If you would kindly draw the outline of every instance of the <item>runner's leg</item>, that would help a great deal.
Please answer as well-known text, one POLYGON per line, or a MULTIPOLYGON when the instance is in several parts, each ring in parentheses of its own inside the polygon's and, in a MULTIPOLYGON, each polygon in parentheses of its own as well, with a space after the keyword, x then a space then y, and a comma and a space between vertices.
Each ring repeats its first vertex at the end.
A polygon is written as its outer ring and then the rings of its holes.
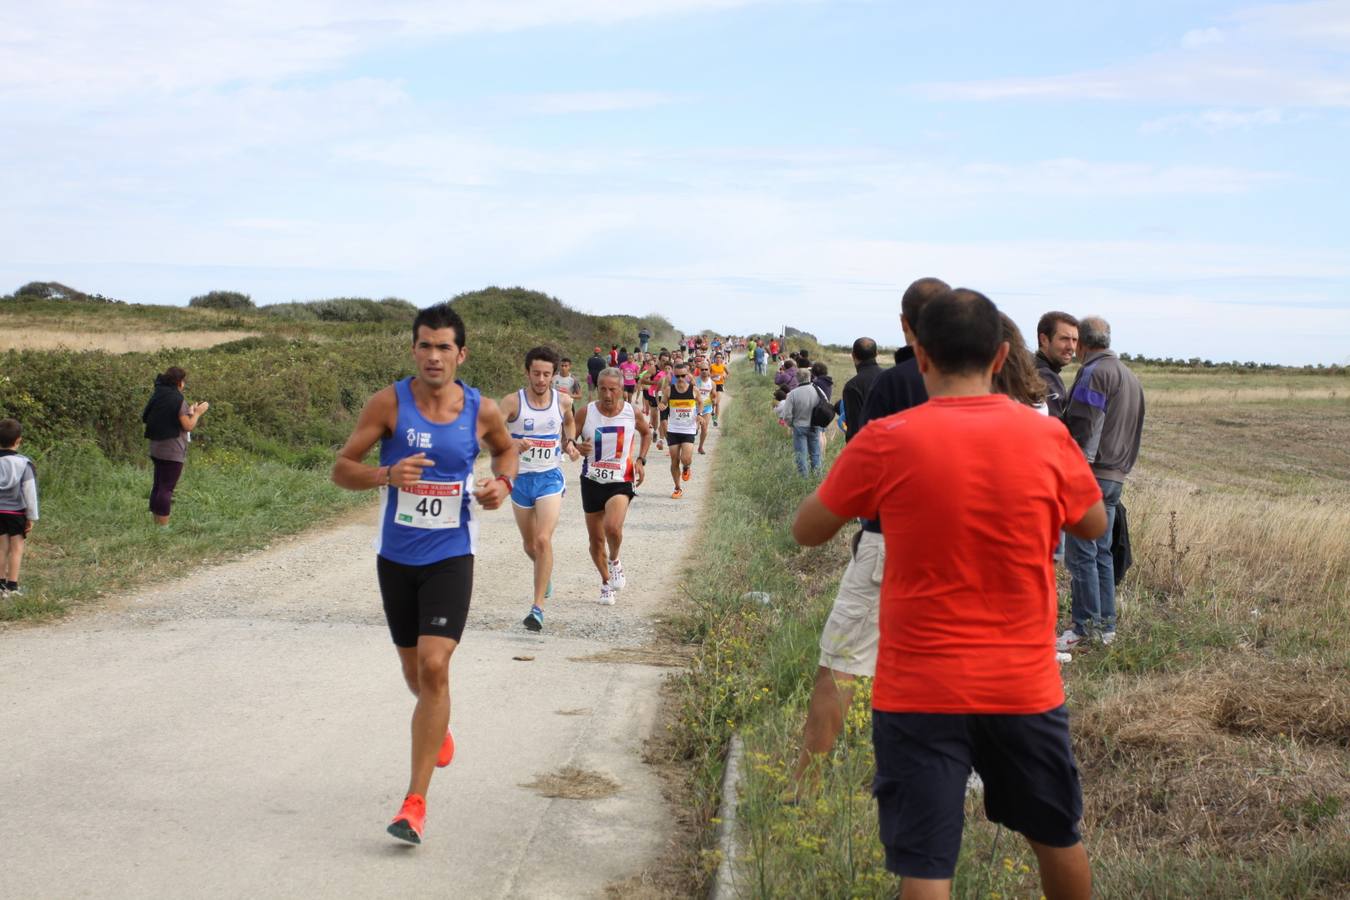
MULTIPOLYGON (((450 659, 458 643, 453 639, 427 635, 421 635, 415 648, 400 648, 400 657, 410 653, 414 656, 417 701, 412 718, 411 735, 412 739, 411 772, 408 793, 426 796, 439 751, 446 735, 450 716, 449 673, 450 659)), ((405 661, 404 667, 406 680, 408 666, 405 661)))
POLYGON ((680 458, 682 467, 687 470, 691 468, 694 455, 694 445, 691 441, 680 445, 680 458))
POLYGON ((606 503, 603 515, 603 528, 604 540, 607 545, 608 553, 604 563, 606 572, 608 572, 608 562, 618 562, 620 555, 620 549, 623 537, 623 527, 630 501, 627 496, 619 495, 610 498, 606 503))
POLYGON ((680 490, 680 463, 684 444, 669 444, 670 469, 675 490, 680 490))
POLYGON ((534 559, 534 604, 542 608, 553 565, 552 538, 560 517, 562 501, 562 495, 559 494, 536 499, 533 519, 534 559))
POLYGON ((608 508, 608 503, 604 512, 585 513, 585 518, 588 535, 590 555, 593 563, 600 575, 602 583, 608 583, 609 579, 608 556, 606 550, 606 535, 605 524, 608 508))

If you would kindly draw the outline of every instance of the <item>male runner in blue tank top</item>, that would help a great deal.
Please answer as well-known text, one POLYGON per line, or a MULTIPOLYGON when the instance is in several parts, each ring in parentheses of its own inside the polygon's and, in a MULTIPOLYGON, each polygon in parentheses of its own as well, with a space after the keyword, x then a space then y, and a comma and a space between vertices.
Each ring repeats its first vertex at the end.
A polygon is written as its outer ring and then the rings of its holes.
POLYGON ((572 396, 552 387, 560 356, 549 347, 540 346, 530 349, 525 356, 527 386, 503 398, 499 403, 510 433, 520 452, 519 471, 511 495, 515 519, 527 555, 533 563, 533 606, 522 623, 528 630, 539 632, 543 627, 543 606, 551 591, 551 573, 553 566, 552 538, 559 519, 565 486, 560 457, 565 454, 573 462, 580 457, 576 447, 572 396))
POLYGON ((411 843, 420 843, 425 823, 427 792, 434 767, 448 765, 455 749, 450 733, 449 663, 464 630, 471 594, 477 523, 471 499, 488 511, 500 507, 510 493, 520 458, 498 405, 454 377, 467 356, 464 322, 446 302, 421 310, 414 321, 412 352, 418 373, 376 393, 364 407, 351 437, 339 452, 331 477, 337 485, 350 490, 379 489, 381 502, 377 573, 388 625, 399 655, 405 680, 417 700, 412 719, 412 764, 407 796, 388 833, 411 843), (491 451, 494 477, 473 483, 473 466, 482 444, 491 451), (379 466, 369 466, 362 461, 378 440, 381 444, 379 466))

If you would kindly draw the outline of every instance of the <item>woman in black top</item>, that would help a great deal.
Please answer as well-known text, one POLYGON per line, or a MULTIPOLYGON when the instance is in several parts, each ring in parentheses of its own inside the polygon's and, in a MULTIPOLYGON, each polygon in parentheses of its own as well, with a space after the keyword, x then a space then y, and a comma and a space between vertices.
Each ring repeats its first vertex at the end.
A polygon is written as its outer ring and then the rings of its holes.
POLYGON ((196 427, 201 416, 210 406, 204 401, 189 406, 182 395, 187 373, 183 368, 173 366, 156 378, 155 389, 142 414, 146 437, 149 441, 149 452, 154 468, 154 477, 149 507, 156 523, 164 527, 169 521, 173 493, 185 463, 190 432, 196 427))

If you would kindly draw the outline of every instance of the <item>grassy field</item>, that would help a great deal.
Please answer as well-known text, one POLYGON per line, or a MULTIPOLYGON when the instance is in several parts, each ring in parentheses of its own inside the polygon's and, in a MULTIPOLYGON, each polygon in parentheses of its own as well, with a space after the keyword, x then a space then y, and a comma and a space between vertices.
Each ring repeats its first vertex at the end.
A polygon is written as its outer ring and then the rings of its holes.
MULTIPOLYGON (((127 304, 0 298, 0 329, 9 351, 0 350, 0 417, 17 417, 25 427, 24 452, 34 458, 39 472, 42 518, 32 535, 21 576, 28 596, 0 604, 0 621, 49 618, 100 595, 238 554, 343 515, 372 498, 340 490, 329 483, 329 467, 368 395, 411 371, 411 312, 368 301, 339 300, 288 305, 283 314, 127 304), (151 527, 146 503, 152 479, 139 417, 155 375, 171 364, 188 369, 188 401, 209 400, 212 407, 200 424, 176 495, 172 529, 166 534, 151 527)), ((547 343, 575 357, 580 369, 594 344, 635 343, 640 320, 650 325, 655 342, 674 343, 674 331, 665 319, 587 316, 535 291, 490 288, 454 299, 465 320, 470 355, 460 377, 494 397, 521 383, 525 349, 547 343)))
MULTIPOLYGON (((1121 596, 1120 637, 1113 646, 1081 652, 1065 670, 1086 807, 1084 830, 1100 897, 1341 897, 1350 894, 1350 523, 1350 380, 1342 375, 1141 370, 1149 406, 1142 459, 1125 491, 1135 559, 1121 596)), ((688 586, 694 601, 681 633, 701 646, 681 686, 676 734, 690 774, 692 805, 712 830, 726 742, 738 730, 746 742, 746 765, 739 810, 744 858, 738 861, 742 895, 760 897, 892 897, 899 883, 883 871, 870 786, 872 771, 867 691, 860 691, 818 791, 796 806, 782 803, 817 659, 816 642, 848 554, 844 538, 808 551, 792 544, 787 523, 808 485, 795 478, 788 438, 768 414, 768 386, 740 370, 725 449, 742 465, 719 468, 712 528, 704 544, 717 584, 688 586), (751 590, 771 593, 770 606, 741 597, 751 590)), ((978 798, 971 798, 954 894, 959 897, 1039 897, 1033 861, 1023 842, 984 822, 978 798)), ((1067 614, 1067 582, 1061 581, 1061 600, 1067 614)), ((716 861, 705 851, 705 873, 716 861)))

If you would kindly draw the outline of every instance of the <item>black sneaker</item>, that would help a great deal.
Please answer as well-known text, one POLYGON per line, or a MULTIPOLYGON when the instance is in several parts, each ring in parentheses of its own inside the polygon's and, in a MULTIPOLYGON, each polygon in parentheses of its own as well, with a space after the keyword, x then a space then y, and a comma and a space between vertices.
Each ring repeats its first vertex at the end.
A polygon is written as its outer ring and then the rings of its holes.
POLYGON ((537 606, 533 606, 530 612, 523 620, 524 625, 529 631, 538 632, 542 631, 543 623, 543 611, 537 606))

